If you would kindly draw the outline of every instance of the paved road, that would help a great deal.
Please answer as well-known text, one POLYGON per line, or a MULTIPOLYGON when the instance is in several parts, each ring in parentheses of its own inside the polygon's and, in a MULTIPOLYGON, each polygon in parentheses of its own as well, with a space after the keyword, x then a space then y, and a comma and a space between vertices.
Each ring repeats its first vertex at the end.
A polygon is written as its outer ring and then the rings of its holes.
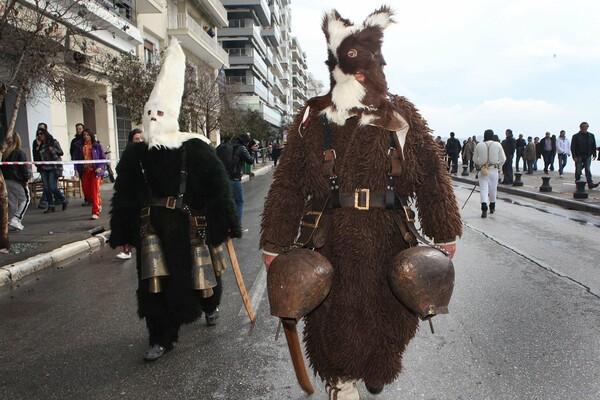
MULTIPOLYGON (((0 288, 0 398, 15 399, 298 399, 307 398, 296 384, 284 339, 274 342, 277 320, 269 315, 264 273, 258 249, 258 222, 271 174, 255 178, 250 186, 246 184, 245 237, 235 242, 243 272, 258 319, 255 326, 250 326, 231 273, 227 273, 220 325, 209 328, 202 322, 183 327, 177 348, 155 363, 144 363, 140 358, 147 345, 144 324, 135 315, 135 274, 133 262, 116 260, 115 251, 105 247, 81 260, 26 277, 14 286, 0 288)), ((597 273, 599 220, 596 216, 502 194, 495 215, 481 220, 477 203, 472 198, 463 211, 465 230, 455 260, 457 279, 449 315, 435 317, 436 334, 432 335, 425 323, 404 355, 405 372, 379 396, 372 396, 359 384, 363 399, 600 399, 600 286, 597 273)), ((457 183, 455 189, 461 206, 470 191, 469 185, 457 183)), ((321 384, 313 377, 316 393, 311 398, 326 398, 321 384)))

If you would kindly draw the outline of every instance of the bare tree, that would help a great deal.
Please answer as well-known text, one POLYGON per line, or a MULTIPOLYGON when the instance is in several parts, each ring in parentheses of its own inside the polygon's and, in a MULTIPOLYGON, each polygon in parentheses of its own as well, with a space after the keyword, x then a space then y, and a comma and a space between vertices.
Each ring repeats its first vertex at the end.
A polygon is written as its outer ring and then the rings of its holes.
MULTIPOLYGON (((78 17, 75 11, 78 1, 46 0, 0 0, 0 104, 9 92, 13 92, 15 96, 15 105, 10 116, 4 137, 0 138, 0 157, 12 137, 13 131, 22 101, 28 99, 37 87, 45 86, 53 93, 60 93, 64 91, 65 78, 68 68, 64 68, 66 54, 72 55, 81 54, 81 59, 73 58, 73 62, 85 63, 84 53, 87 43, 83 35, 90 30, 84 19, 78 17), (73 47, 83 51, 68 53, 73 47)), ((0 173, 0 249, 8 249, 10 243, 8 237, 8 206, 6 188, 3 176, 0 173)))

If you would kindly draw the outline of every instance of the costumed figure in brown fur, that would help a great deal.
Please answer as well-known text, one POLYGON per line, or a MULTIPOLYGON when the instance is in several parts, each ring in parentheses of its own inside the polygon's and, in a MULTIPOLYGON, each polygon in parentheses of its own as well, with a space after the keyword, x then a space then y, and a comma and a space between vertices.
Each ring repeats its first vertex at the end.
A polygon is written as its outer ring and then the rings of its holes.
POLYGON ((296 117, 265 203, 260 244, 267 269, 276 256, 290 246, 298 245, 313 248, 329 260, 334 270, 332 287, 324 301, 305 317, 304 340, 311 367, 326 383, 326 391, 332 399, 359 399, 356 380, 363 380, 370 393, 379 393, 385 385, 393 382, 402 370, 402 355, 418 326, 418 315, 407 308, 394 296, 387 282, 387 273, 395 255, 416 243, 397 220, 405 217, 404 200, 412 201, 418 210, 421 233, 453 257, 456 240, 462 233, 461 218, 447 171, 427 124, 413 104, 405 98, 389 94, 383 69, 385 62, 381 53, 383 30, 393 22, 391 9, 384 6, 370 15, 362 25, 355 25, 333 10, 325 15, 322 26, 328 45, 327 65, 330 71, 330 91, 325 95, 311 99, 296 117), (299 222, 308 208, 321 208, 325 203, 323 215, 310 244, 298 243, 299 222), (391 171, 391 154, 395 154, 399 167, 391 171))

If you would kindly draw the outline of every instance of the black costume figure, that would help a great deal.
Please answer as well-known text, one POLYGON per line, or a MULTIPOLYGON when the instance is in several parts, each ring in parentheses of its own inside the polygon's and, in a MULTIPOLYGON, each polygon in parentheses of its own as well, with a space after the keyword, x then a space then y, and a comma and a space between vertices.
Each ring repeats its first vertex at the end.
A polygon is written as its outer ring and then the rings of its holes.
MULTIPOLYGON (((133 143, 127 147, 117 167, 117 177, 114 187, 115 191, 112 201, 110 246, 115 247, 126 244, 131 244, 138 249, 136 262, 139 279, 141 266, 140 243, 140 211, 147 205, 149 192, 155 199, 178 195, 182 162, 182 151, 186 152, 187 183, 182 202, 192 209, 203 212, 207 221, 206 242, 213 246, 219 245, 228 237, 241 237, 240 230, 236 217, 228 177, 222 164, 210 146, 198 139, 185 141, 178 149, 155 148, 149 149, 146 143, 133 143)), ((148 280, 140 280, 137 291, 138 315, 146 320, 151 348, 157 345, 168 351, 178 339, 178 330, 182 324, 195 321, 203 311, 208 315, 217 309, 221 295, 221 284, 219 276, 212 297, 202 298, 199 291, 192 289, 190 233, 187 214, 182 209, 150 206, 150 220, 160 240, 170 276, 161 277, 163 290, 159 293, 149 293, 148 280)))

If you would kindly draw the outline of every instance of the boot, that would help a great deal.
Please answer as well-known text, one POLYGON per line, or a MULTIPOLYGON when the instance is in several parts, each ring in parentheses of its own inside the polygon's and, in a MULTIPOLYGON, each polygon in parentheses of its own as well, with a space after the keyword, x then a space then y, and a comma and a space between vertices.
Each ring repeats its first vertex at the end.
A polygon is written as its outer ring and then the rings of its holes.
POLYGON ((50 213, 56 212, 55 211, 55 207, 53 204, 52 206, 48 206, 48 207, 44 212, 45 214, 50 213))
POLYGON ((212 313, 205 313, 205 317, 207 326, 213 326, 217 325, 217 321, 219 317, 219 311, 217 307, 212 313))
POLYGON ((597 183, 589 182, 588 185, 588 187, 590 190, 595 188, 599 186, 599 184, 597 183))
POLYGON ((338 381, 334 386, 329 383, 326 384, 326 391, 329 400, 360 400, 359 392, 355 384, 356 381, 352 380, 348 381, 338 381))
POLYGON ((494 214, 495 210, 495 203, 491 202, 489 205, 489 210, 490 214, 494 214))
POLYGON ((482 211, 481 218, 486 218, 487 216, 487 209, 488 211, 487 203, 481 203, 481 209, 482 211))

